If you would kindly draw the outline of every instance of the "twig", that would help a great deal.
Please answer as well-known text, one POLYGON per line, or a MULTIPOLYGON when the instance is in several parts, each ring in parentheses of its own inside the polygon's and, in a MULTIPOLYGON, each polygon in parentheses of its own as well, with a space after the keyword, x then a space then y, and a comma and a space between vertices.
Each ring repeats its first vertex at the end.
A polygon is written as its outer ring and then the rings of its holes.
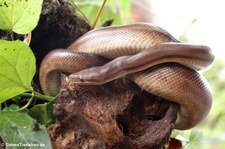
POLYGON ((104 0, 103 3, 99 9, 97 13, 97 16, 95 18, 94 23, 93 23, 91 28, 94 29, 98 20, 103 9, 107 0, 104 0))

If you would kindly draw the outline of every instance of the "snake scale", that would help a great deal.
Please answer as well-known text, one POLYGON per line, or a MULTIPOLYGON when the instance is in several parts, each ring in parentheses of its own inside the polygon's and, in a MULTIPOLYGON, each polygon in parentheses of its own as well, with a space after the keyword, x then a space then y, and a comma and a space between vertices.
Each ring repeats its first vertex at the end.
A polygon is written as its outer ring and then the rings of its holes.
POLYGON ((162 28, 149 23, 133 23, 124 25, 98 28, 90 31, 85 34, 72 43, 67 49, 57 49, 50 52, 44 59, 41 65, 39 74, 42 91, 47 95, 57 95, 60 85, 60 74, 64 73, 68 74, 68 80, 70 84, 91 85, 98 85, 103 84, 127 75, 131 79, 144 90, 155 95, 174 102, 180 105, 175 124, 175 129, 185 130, 193 127, 202 121, 207 115, 210 110, 212 102, 212 93, 208 84, 204 77, 197 71, 207 68, 213 62, 214 57, 210 48, 202 45, 195 45, 182 43, 162 28))

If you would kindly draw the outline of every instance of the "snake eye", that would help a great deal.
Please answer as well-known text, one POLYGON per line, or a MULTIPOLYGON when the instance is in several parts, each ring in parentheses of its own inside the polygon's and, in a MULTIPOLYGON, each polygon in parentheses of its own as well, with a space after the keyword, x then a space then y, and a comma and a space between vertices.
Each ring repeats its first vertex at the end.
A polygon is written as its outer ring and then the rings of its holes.
POLYGON ((79 78, 81 82, 84 82, 84 79, 82 75, 79 75, 79 78))

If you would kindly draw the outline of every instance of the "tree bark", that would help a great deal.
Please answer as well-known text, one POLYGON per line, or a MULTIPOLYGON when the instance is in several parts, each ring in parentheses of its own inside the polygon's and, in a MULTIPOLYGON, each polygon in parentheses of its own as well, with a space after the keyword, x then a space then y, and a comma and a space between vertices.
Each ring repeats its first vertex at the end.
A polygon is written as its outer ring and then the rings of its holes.
POLYGON ((63 84, 58 102, 54 107, 54 113, 58 122, 49 128, 50 135, 52 139, 52 142, 55 148, 68 148, 73 149, 84 148, 105 148, 114 149, 127 148, 131 149, 142 148, 162 148, 169 139, 171 132, 174 127, 174 123, 176 119, 177 105, 161 98, 141 90, 139 87, 130 80, 126 78, 123 78, 116 80, 109 83, 97 86, 68 86, 68 82, 62 82, 63 84))

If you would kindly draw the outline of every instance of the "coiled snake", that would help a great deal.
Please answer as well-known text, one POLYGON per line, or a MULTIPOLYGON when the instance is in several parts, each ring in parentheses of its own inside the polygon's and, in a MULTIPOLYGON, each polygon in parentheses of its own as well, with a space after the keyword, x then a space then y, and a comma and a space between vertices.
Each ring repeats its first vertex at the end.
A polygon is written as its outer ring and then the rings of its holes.
POLYGON ((50 52, 43 60, 40 69, 40 82, 43 92, 48 95, 57 95, 60 85, 60 73, 65 73, 70 74, 68 78, 69 83, 85 85, 99 85, 116 79, 126 75, 144 90, 153 94, 177 103, 180 105, 175 126, 175 128, 183 130, 188 129, 196 125, 204 119, 210 110, 212 102, 212 94, 207 82, 197 71, 205 68, 213 62, 214 58, 210 48, 206 46, 186 44, 182 43, 176 39, 166 31, 159 27, 148 23, 134 23, 126 25, 99 28, 88 32, 74 42, 67 49, 57 49, 50 52))

